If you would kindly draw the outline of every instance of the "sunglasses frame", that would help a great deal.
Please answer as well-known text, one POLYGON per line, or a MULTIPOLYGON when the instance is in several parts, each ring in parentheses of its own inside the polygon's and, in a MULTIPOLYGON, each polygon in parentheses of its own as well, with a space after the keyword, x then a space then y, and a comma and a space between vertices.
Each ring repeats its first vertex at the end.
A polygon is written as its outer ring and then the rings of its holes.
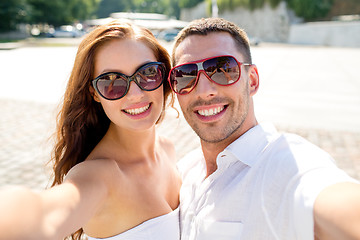
POLYGON ((251 66, 254 64, 239 62, 234 56, 230 55, 218 55, 220 56, 216 56, 203 59, 190 62, 189 62, 175 66, 170 70, 168 78, 168 81, 172 91, 179 95, 184 95, 188 94, 195 89, 195 88, 198 83, 200 75, 202 71, 206 77, 212 82, 218 85, 223 86, 229 86, 235 84, 241 77, 241 66, 251 66), (229 57, 234 59, 238 65, 239 69, 239 76, 237 80, 229 84, 221 84, 215 81, 209 76, 208 75, 204 69, 203 64, 206 61, 212 59, 219 58, 222 57, 229 57), (171 81, 171 74, 173 70, 177 68, 189 64, 196 64, 198 69, 197 68, 197 72, 196 79, 194 85, 191 89, 191 90, 185 93, 179 93, 174 90, 171 81))
POLYGON ((160 62, 149 62, 144 64, 137 68, 135 72, 130 76, 124 74, 119 72, 108 72, 101 74, 98 76, 93 80, 92 81, 92 85, 96 92, 103 98, 107 100, 117 100, 122 98, 127 94, 130 87, 130 82, 133 81, 141 90, 146 91, 153 91, 159 88, 163 83, 166 77, 165 74, 166 73, 165 68, 166 68, 164 63, 160 62), (114 74, 122 76, 127 83, 125 93, 119 97, 113 99, 105 96, 101 93, 97 86, 98 81, 104 76, 108 75, 110 74, 114 74), (160 85, 153 89, 144 89, 138 82, 135 76, 138 74, 139 70, 140 70, 149 65, 156 65, 160 67, 160 71, 162 72, 162 79, 160 85))

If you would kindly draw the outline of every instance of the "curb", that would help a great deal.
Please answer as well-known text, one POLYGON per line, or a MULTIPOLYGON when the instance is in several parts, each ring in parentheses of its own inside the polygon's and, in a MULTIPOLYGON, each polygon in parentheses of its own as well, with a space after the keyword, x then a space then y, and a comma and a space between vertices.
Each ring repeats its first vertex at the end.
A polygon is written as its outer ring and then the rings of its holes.
POLYGON ((8 43, 0 43, 0 50, 11 50, 16 49, 23 46, 25 44, 21 42, 10 42, 8 43))

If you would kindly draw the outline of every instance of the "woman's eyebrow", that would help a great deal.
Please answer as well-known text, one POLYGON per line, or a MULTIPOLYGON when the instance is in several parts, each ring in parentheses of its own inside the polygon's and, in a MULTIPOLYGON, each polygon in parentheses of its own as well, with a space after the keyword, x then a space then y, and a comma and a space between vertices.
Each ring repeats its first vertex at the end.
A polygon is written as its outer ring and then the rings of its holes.
MULTIPOLYGON (((120 73, 126 75, 128 74, 126 74, 121 71, 118 70, 120 69, 104 69, 99 75, 110 72, 115 72, 120 73)), ((138 65, 136 69, 132 74, 141 67, 148 63, 155 62, 157 61, 151 60, 147 60, 145 61, 141 64, 139 66, 138 65)))

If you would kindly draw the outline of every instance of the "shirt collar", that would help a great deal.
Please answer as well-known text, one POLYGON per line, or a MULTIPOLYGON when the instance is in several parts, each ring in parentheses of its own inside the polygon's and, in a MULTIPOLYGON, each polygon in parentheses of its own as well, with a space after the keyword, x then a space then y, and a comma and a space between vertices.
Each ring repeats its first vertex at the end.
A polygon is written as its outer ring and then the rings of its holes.
POLYGON ((256 163, 257 157, 272 140, 274 137, 278 136, 278 132, 272 124, 259 124, 250 129, 241 136, 227 147, 224 151, 219 154, 219 156, 224 155, 232 155, 234 159, 242 162, 247 165, 251 167, 256 163))

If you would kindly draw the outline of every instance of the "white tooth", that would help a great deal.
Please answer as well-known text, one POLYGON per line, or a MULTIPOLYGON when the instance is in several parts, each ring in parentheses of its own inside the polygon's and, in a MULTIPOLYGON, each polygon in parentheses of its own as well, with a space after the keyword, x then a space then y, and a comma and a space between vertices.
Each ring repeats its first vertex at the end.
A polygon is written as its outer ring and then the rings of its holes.
POLYGON ((144 107, 133 109, 129 109, 124 111, 132 115, 136 115, 144 112, 150 107, 150 104, 144 107))
POLYGON ((222 108, 219 107, 215 109, 214 110, 214 114, 218 114, 221 110, 220 109, 222 108))
POLYGON ((213 115, 216 115, 218 112, 218 108, 214 108, 216 109, 213 109, 213 115))
POLYGON ((203 116, 212 116, 217 114, 221 112, 224 108, 225 107, 219 107, 215 108, 202 110, 198 110, 198 113, 203 116))

